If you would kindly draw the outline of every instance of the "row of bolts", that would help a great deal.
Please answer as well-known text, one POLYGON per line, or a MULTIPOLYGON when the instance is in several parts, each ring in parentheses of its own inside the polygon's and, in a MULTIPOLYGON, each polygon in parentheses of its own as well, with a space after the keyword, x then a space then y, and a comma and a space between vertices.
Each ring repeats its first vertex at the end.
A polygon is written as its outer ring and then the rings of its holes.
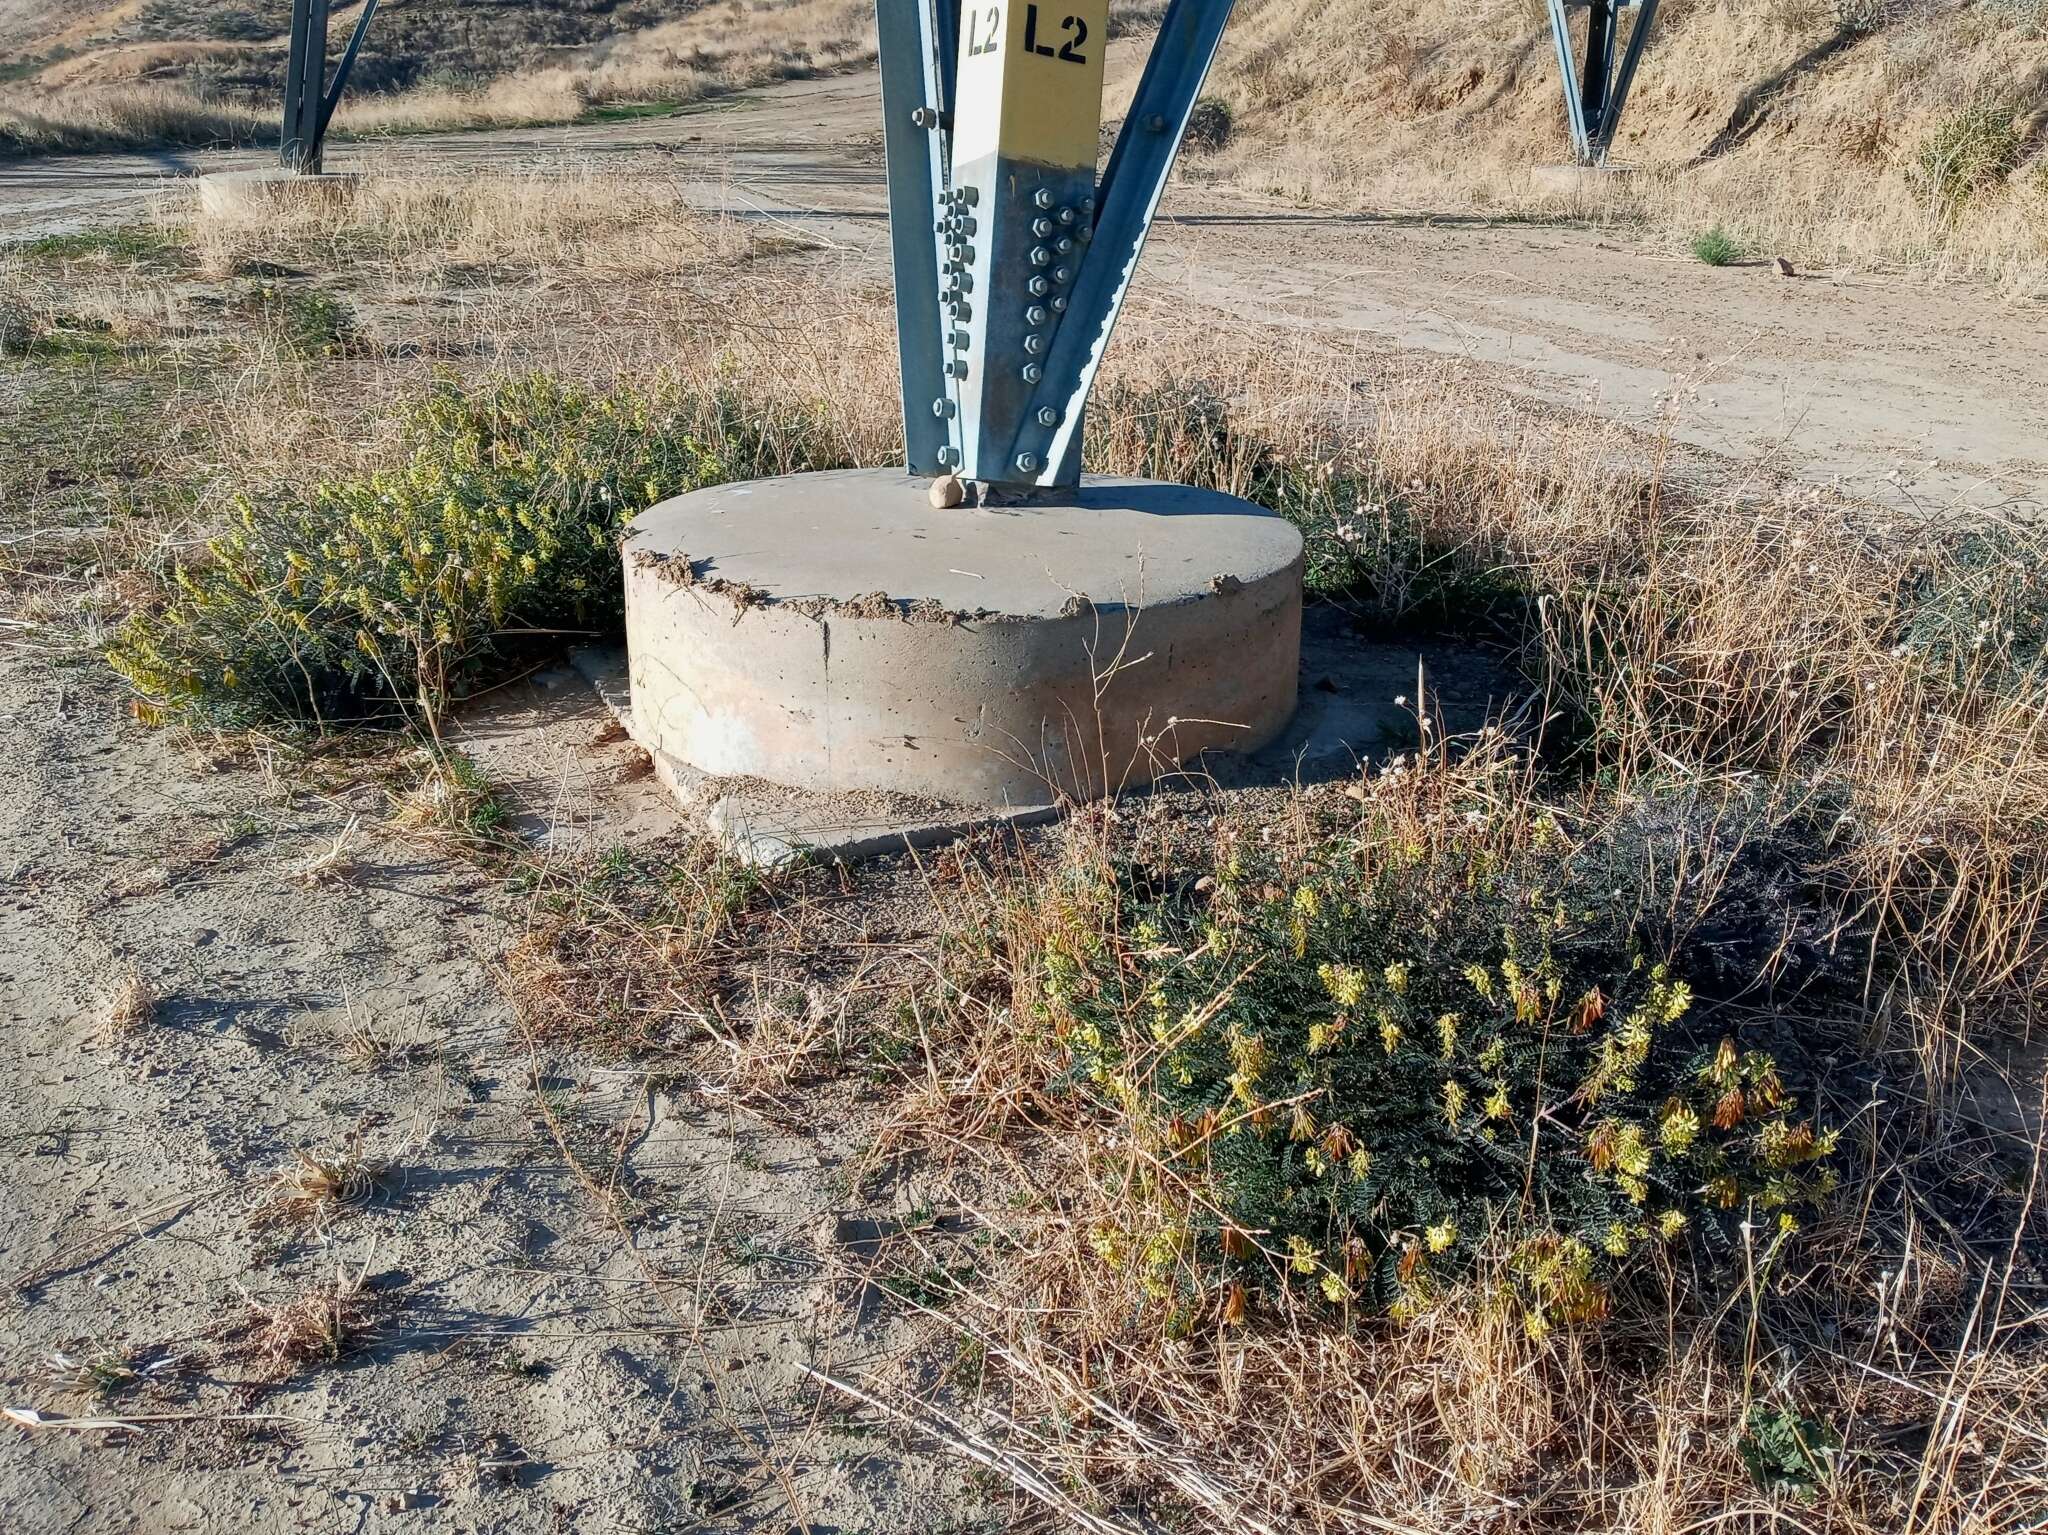
MULTIPOLYGON (((977 223, 970 212, 979 203, 979 189, 970 185, 952 189, 939 203, 945 215, 935 225, 935 233, 950 237, 943 272, 950 279, 945 292, 948 316, 957 323, 971 319, 971 305, 965 295, 972 290, 971 264, 975 253, 966 241, 976 233, 977 223)), ((1080 208, 1057 207, 1051 191, 1040 187, 1032 200, 1038 212, 1031 229, 1040 242, 1028 255, 1033 267, 1044 269, 1092 239, 1092 224, 1082 215, 1093 215, 1094 198, 1084 198, 1080 208)), ((1053 314, 1065 313, 1069 303, 1064 293, 1053 291, 1066 286, 1073 277, 1071 266, 1064 264, 1054 267, 1049 280, 1042 270, 1031 277, 1026 288, 1035 301, 1025 311, 1026 322, 1034 327, 1046 325, 1053 314)), ((1024 350, 1034 359, 1047 349, 1048 338, 1034 330, 1023 338, 1024 350)), ((1043 377, 1043 365, 1035 360, 1025 362, 1020 373, 1027 384, 1037 384, 1043 377)), ((1050 405, 1037 411, 1039 425, 1050 428, 1060 425, 1061 413, 1050 405)), ((1035 453, 1021 452, 1015 461, 1018 471, 1031 474, 1039 467, 1035 453)), ((957 411, 954 403, 943 397, 933 400, 933 414, 943 419, 957 411)), ((968 377, 968 362, 958 355, 948 363, 948 370, 956 380, 968 377)), ((955 352, 964 352, 971 342, 967 332, 957 329, 950 338, 955 352)), ((958 451, 948 445, 940 450, 941 461, 951 465, 958 451)))

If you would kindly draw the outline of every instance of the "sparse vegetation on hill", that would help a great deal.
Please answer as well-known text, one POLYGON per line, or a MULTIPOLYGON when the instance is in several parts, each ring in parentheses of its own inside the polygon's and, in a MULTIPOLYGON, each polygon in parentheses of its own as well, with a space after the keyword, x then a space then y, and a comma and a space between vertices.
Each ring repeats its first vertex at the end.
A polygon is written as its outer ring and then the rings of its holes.
MULTIPOLYGON (((2048 34, 2023 0, 1894 0, 1859 6, 1804 0, 1673 0, 1663 7, 1613 157, 1633 172, 1558 190, 1531 181, 1532 169, 1566 156, 1560 89, 1544 11, 1527 0, 1496 0, 1450 12, 1389 11, 1379 0, 1352 0, 1306 13, 1282 0, 1245 0, 1232 22, 1192 145, 1206 172, 1288 199, 1341 206, 1573 216, 1630 221, 1677 240, 1719 223, 1747 248, 1821 263, 1878 263, 1986 277, 2026 292, 2048 275, 2048 180, 2038 174, 2048 113, 2048 34)), ((840 0, 617 0, 488 8, 398 0, 381 10, 338 129, 366 133, 568 122, 613 104, 683 104, 723 90, 858 65, 873 57, 872 7, 840 0)), ((16 85, 0 88, 0 145, 29 149, 256 140, 267 135, 284 43, 255 13, 199 11, 176 0, 53 19, 24 41, 16 85)), ((1143 36, 1162 8, 1148 0, 1115 8, 1115 31, 1143 36)), ((1135 53, 1111 57, 1111 109, 1135 88, 1135 53)))
MULTIPOLYGON (((614 102, 682 105, 719 92, 848 67, 873 57, 871 8, 836 0, 543 0, 536 4, 480 6, 443 0, 395 0, 380 7, 335 124, 340 135, 566 123, 614 102)), ((20 80, 0 88, 0 152, 255 142, 273 135, 288 39, 268 13, 190 7, 181 0, 151 0, 82 17, 52 18, 42 38, 25 40, 20 80)), ((357 12, 354 6, 336 8, 330 31, 338 51, 357 12)))

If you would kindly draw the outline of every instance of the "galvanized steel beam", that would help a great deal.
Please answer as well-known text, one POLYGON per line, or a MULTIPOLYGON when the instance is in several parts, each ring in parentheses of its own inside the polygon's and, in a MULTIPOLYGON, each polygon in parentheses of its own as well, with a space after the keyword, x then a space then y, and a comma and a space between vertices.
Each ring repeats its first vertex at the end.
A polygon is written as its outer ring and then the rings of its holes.
POLYGON ((294 0, 286 78, 280 157, 285 168, 300 173, 318 173, 321 154, 320 111, 324 81, 329 12, 328 0, 294 0))
POLYGON ((1025 0, 1017 5, 976 4, 969 1, 962 18, 957 110, 952 143, 954 189, 967 201, 957 219, 948 272, 954 324, 949 340, 961 414, 963 476, 1006 483, 1045 483, 1043 450, 1023 443, 1026 418, 1059 340, 1071 327, 1070 311, 1084 249, 1093 235, 1108 0, 1025 0))
POLYGON ((959 394, 946 365, 940 265, 951 218, 948 190, 956 40, 959 27, 958 0, 876 0, 894 281, 907 465, 913 474, 936 475, 960 463, 959 394))
POLYGON ((294 0, 286 75, 280 159, 285 168, 301 174, 318 174, 323 162, 325 136, 378 5, 378 0, 366 0, 331 82, 325 78, 330 8, 329 0, 294 0))
POLYGON ((1183 138, 1184 132, 1234 6, 1234 0, 1174 0, 1166 15, 1108 163, 1096 202, 1094 222, 1074 280, 1065 322, 1054 338, 1010 455, 1014 471, 1044 486, 1078 483, 1085 408, 1183 138))
POLYGON ((1656 17, 1659 0, 1639 0, 1633 28, 1618 71, 1614 75, 1596 146, 1599 159, 1604 161, 1621 118, 1627 97, 1656 17))
POLYGON ((1193 107, 1234 0, 1173 0, 1099 188, 1096 180, 1109 0, 1025 0, 1016 4, 947 0, 877 0, 906 458, 914 474, 949 469, 984 485, 1071 486, 1077 483, 1086 402, 1193 107))
POLYGON ((1584 164, 1603 164, 1616 134, 1626 99, 1655 19, 1657 0, 1547 0, 1566 106, 1567 123, 1574 154, 1584 164), (1569 16, 1571 9, 1584 9, 1588 15, 1583 62, 1575 66, 1569 16), (1616 53, 1620 32, 1620 15, 1625 8, 1637 11, 1627 45, 1617 68, 1616 53))

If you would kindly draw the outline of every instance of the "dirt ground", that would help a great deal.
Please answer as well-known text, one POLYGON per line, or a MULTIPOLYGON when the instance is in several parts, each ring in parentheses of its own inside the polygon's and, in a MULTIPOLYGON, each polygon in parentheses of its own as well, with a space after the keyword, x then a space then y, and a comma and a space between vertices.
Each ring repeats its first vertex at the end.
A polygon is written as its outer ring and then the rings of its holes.
MULTIPOLYGON (((1927 507, 2036 509, 2048 496, 2048 319, 2040 305, 2004 304, 1984 288, 1857 271, 1810 271, 1784 278, 1766 257, 1717 269, 1617 231, 1488 220, 1467 214, 1332 215, 1203 185, 1199 160, 1186 161, 1149 244, 1139 288, 1186 299, 1218 329, 1250 333, 1280 326, 1452 359, 1527 396, 1671 432, 1678 441, 1764 472, 1834 483, 1848 496, 1927 507)), ((330 169, 498 167, 649 152, 680 158, 688 200, 747 219, 793 224, 847 246, 852 263, 887 271, 876 76, 859 74, 779 86, 657 118, 581 126, 415 137, 333 147, 330 169)), ((262 164, 271 157, 252 151, 49 158, 0 164, 0 238, 50 233, 136 213, 167 177, 262 164)))
MULTIPOLYGON (((565 1063, 523 1038, 493 974, 521 924, 522 902, 473 862, 385 832, 383 790, 360 784, 327 794, 252 762, 226 765, 130 722, 115 686, 20 661, 0 669, 6 898, 0 912, 7 1039, 0 1216, 1 1405, 134 1423, 132 1433, 49 1426, 0 1435, 0 1506, 18 1531, 233 1529, 980 1529, 1011 1524, 936 1457, 900 1455, 804 1370, 859 1375, 916 1341, 859 1270, 882 1256, 894 1206, 865 1211, 848 1171, 860 1148, 825 1086, 788 1119, 637 1070, 565 1063), (339 1365, 272 1384, 249 1326, 257 1308, 339 1277, 361 1295, 339 1365), (268 1224, 260 1213, 276 1170, 353 1149, 370 1177, 314 1226, 268 1224), (123 1040, 105 1035, 110 1000, 131 973, 155 993, 154 1017, 123 1040), (98 1402, 76 1375, 134 1371, 98 1402), (606 1218, 614 1190, 651 1214, 625 1225, 606 1218), (324 876, 301 873, 340 845, 324 876)), ((519 691, 470 722, 466 741, 534 811, 526 831, 565 856, 591 844, 631 847, 674 824, 627 745, 591 745, 607 719, 593 694, 562 676, 519 691)))

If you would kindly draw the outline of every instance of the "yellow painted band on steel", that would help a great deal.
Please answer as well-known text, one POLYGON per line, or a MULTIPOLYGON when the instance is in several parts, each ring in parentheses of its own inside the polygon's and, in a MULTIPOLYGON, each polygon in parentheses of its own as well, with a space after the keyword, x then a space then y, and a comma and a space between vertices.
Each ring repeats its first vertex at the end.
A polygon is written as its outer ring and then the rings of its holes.
POLYGON ((1095 167, 1098 152, 1109 0, 1008 0, 1000 4, 967 4, 962 13, 953 152, 956 165, 990 155, 1066 169, 1095 167))

